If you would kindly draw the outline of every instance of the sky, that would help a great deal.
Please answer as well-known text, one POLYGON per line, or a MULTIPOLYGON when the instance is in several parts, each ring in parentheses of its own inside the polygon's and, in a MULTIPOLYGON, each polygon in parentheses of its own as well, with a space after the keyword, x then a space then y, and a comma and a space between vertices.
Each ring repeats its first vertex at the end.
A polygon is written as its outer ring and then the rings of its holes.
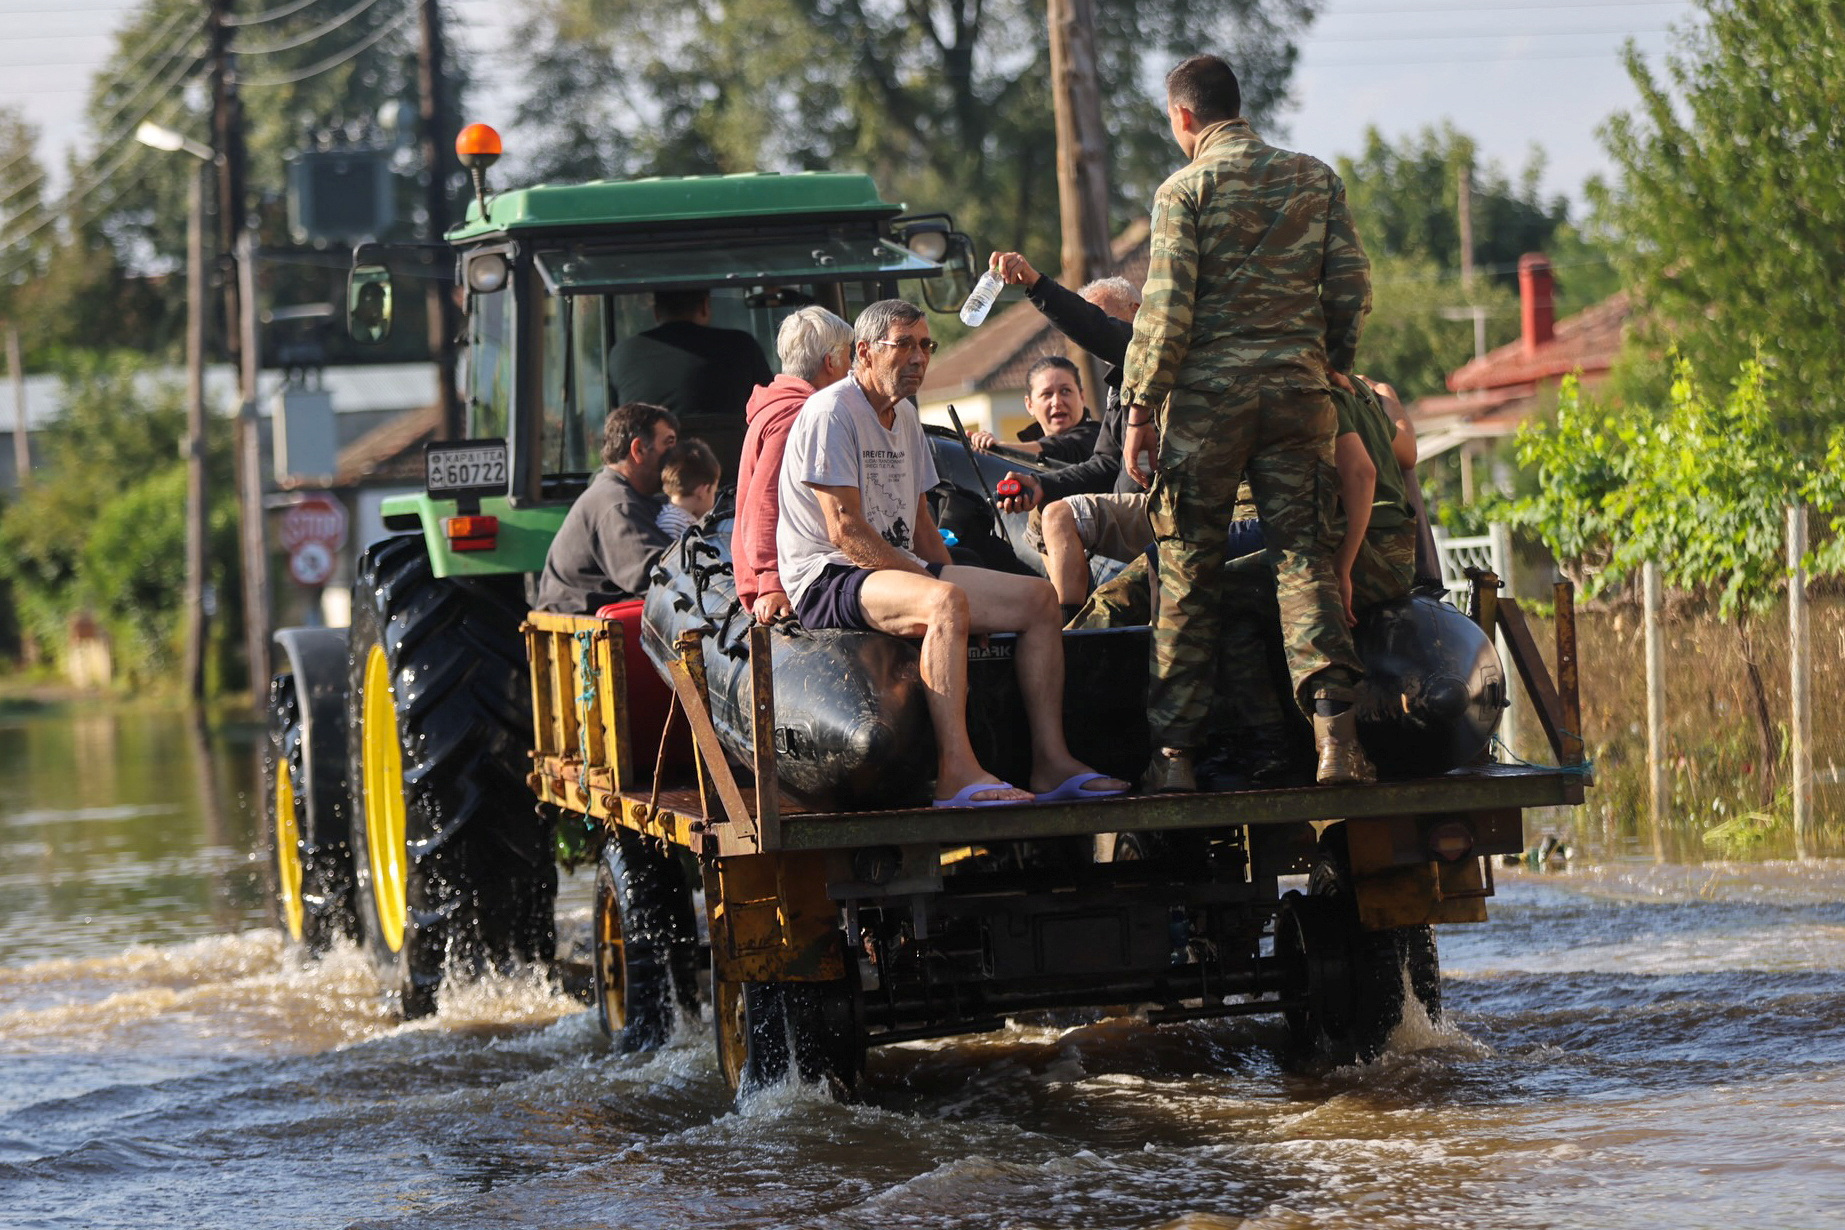
MULTIPOLYGON (((1535 141, 1548 155, 1544 189, 1580 201, 1582 181, 1611 167, 1593 133, 1603 119, 1637 100, 1616 53, 1630 35, 1653 60, 1669 45, 1666 29, 1689 20, 1695 8, 1688 0, 1328 0, 1303 43, 1292 108, 1284 118, 1286 144, 1327 158, 1359 152, 1368 125, 1396 137, 1447 119, 1476 138, 1483 155, 1516 174, 1535 141)), ((59 168, 66 148, 87 146, 81 117, 89 78, 114 46, 110 34, 132 5, 125 0, 0 0, 0 104, 21 107, 41 131, 40 157, 59 168)), ((480 50, 508 45, 508 26, 522 7, 499 0, 449 0, 453 35, 480 50)), ((503 57, 482 58, 485 83, 469 118, 507 121, 514 107, 503 57)), ((239 7, 261 8, 271 0, 248 0, 239 7)))

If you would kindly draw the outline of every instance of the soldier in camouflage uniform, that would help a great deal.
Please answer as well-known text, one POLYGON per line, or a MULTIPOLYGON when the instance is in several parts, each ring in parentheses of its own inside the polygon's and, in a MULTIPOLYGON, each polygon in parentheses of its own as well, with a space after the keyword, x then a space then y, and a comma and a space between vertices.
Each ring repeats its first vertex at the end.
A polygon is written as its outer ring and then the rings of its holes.
POLYGON ((1336 418, 1328 384, 1350 371, 1369 298, 1369 270, 1336 175, 1319 160, 1267 146, 1240 117, 1240 90, 1229 67, 1216 57, 1194 56, 1174 68, 1167 78, 1168 113, 1175 139, 1192 162, 1163 183, 1154 201, 1149 275, 1125 365, 1121 399, 1127 409, 1123 460, 1138 480, 1143 449, 1156 457, 1150 510, 1158 541, 1160 597, 1153 639, 1150 721, 1157 748, 1145 785, 1154 790, 1193 790, 1192 752, 1204 743, 1223 597, 1224 543, 1235 488, 1246 474, 1278 564, 1280 616, 1296 698, 1314 714, 1322 783, 1366 780, 1372 773, 1357 742, 1352 704, 1363 673, 1351 643, 1332 563, 1335 538, 1332 452, 1336 418))
MULTIPOLYGON (((1333 563, 1342 590, 1349 594, 1344 618, 1353 626, 1373 605, 1407 596, 1414 581, 1419 528, 1411 489, 1415 481, 1415 435, 1394 397, 1387 407, 1366 380, 1353 378, 1353 391, 1332 390, 1340 425, 1334 446, 1345 529, 1333 563)), ((1240 766, 1256 784, 1282 784, 1291 780, 1296 760, 1289 720, 1283 711, 1271 666, 1278 619, 1275 577, 1264 561, 1250 560, 1235 563, 1223 614, 1224 626, 1215 661, 1219 707, 1213 719, 1213 731, 1237 749, 1240 766)))

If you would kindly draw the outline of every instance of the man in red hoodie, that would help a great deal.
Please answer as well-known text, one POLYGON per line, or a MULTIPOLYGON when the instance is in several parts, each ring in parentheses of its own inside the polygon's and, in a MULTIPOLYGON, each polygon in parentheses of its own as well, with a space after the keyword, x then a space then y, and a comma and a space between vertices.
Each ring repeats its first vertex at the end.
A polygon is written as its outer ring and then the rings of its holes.
POLYGON ((733 572, 738 599, 760 622, 768 623, 793 614, 778 571, 776 535, 779 518, 778 483, 788 436, 798 412, 812 394, 845 377, 851 367, 852 327, 824 307, 806 306, 784 319, 776 341, 782 371, 769 384, 756 387, 746 409, 748 425, 739 466, 732 543, 733 572))

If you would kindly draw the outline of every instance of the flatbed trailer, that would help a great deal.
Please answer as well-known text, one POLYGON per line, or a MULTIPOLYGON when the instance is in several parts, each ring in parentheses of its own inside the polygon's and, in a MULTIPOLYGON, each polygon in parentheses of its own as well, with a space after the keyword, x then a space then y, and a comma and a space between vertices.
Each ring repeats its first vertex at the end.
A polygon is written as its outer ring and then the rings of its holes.
POLYGON ((1556 767, 1481 762, 1435 777, 1346 786, 1263 789, 986 808, 823 811, 776 787, 775 693, 768 628, 750 629, 750 697, 756 733, 748 765, 727 758, 706 702, 703 636, 686 632, 674 644, 667 721, 643 733, 629 700, 633 659, 620 621, 532 612, 525 625, 536 732, 530 784, 541 801, 586 823, 599 862, 595 914, 594 996, 604 1027, 629 1049, 659 1044, 677 1011, 695 1011, 701 950, 692 909, 702 885, 718 1057, 733 1088, 778 1078, 789 1069, 851 1089, 868 1046, 997 1028, 1013 1013, 1054 1008, 1128 1006, 1156 1021, 1282 1012, 1296 1042, 1336 1060, 1374 1057, 1411 997, 1439 1016, 1439 968, 1431 926, 1485 921, 1494 857, 1524 851, 1523 810, 1580 804, 1589 775, 1578 730, 1573 606, 1568 585, 1557 587, 1557 682, 1552 681, 1515 601, 1498 597, 1496 577, 1476 576, 1472 616, 1502 633, 1558 761, 1556 767), (688 733, 691 753, 674 774, 669 744, 688 733), (1280 878, 1304 874, 1307 889, 1282 892, 1280 878))

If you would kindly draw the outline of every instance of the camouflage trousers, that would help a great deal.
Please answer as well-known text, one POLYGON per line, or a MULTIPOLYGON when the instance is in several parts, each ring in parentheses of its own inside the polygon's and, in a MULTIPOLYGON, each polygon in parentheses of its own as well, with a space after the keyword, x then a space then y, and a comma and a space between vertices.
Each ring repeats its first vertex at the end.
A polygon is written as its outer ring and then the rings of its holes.
POLYGON ((1226 544, 1237 488, 1247 476, 1275 568, 1280 627, 1295 694, 1305 709, 1318 689, 1345 695, 1363 675, 1345 622, 1332 561, 1338 539, 1333 445, 1337 412, 1325 391, 1257 389, 1235 395, 1174 390, 1160 416, 1159 466, 1149 507, 1160 558, 1149 689, 1149 727, 1156 745, 1191 749, 1204 743, 1210 713, 1226 593, 1226 544))
MULTIPOLYGON (((1279 617, 1274 574, 1262 557, 1233 562, 1224 612, 1224 626, 1216 663, 1219 703, 1211 722, 1219 736, 1254 739, 1264 745, 1282 736, 1288 725, 1272 665, 1279 617)), ((1408 595, 1414 579, 1417 530, 1413 520, 1404 527, 1368 532, 1352 567, 1353 608, 1360 618, 1372 606, 1408 595)))

